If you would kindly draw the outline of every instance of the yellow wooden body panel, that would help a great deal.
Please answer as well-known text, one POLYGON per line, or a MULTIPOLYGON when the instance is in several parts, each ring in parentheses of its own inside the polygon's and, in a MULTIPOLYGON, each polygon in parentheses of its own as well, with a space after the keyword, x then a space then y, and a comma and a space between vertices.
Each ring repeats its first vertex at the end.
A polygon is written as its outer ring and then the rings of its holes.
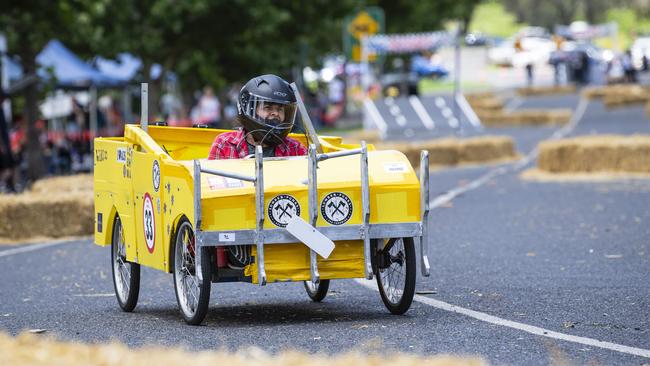
MULTIPOLYGON (((102 222, 95 225, 95 242, 99 245, 110 245, 112 238, 112 224, 116 213, 122 219, 128 259, 156 269, 170 271, 170 248, 178 222, 183 217, 194 224, 192 159, 202 159, 202 167, 244 174, 254 176, 254 159, 220 160, 206 160, 213 139, 223 131, 207 129, 160 127, 150 126, 148 134, 135 125, 126 125, 124 138, 95 138, 95 220, 101 212, 102 222), (145 197, 150 198, 153 211, 153 223, 145 224, 145 197), (157 190, 154 186, 153 167, 155 163, 160 167, 160 183, 157 190), (147 243, 145 231, 154 226, 154 240, 147 243)), ((397 151, 369 151, 369 160, 371 223, 420 222, 419 181, 405 156, 397 151)), ((202 230, 216 231, 250 229, 255 229, 254 187, 252 183, 231 180, 203 173, 201 178, 202 200, 202 230)), ((307 157, 293 157, 281 159, 265 159, 264 166, 266 229, 278 228, 269 218, 268 205, 278 194, 292 195, 300 205, 300 216, 308 221, 307 157)), ((318 168, 319 205, 328 193, 342 192, 352 200, 352 217, 344 224, 361 224, 360 156, 356 155, 321 161, 318 168)), ((269 282, 309 279, 309 250, 303 244, 265 245, 265 265, 269 282)), ((361 241, 340 242, 328 260, 319 258, 319 271, 323 279, 363 277, 363 246, 361 241)), ((320 138, 325 152, 354 148, 359 146, 343 144, 339 137, 320 138)), ((248 266, 245 272, 257 281, 256 266, 248 266)), ((320 213, 317 226, 329 226, 320 213)), ((304 141, 304 135, 291 135, 293 137, 304 141)))
MULTIPOLYGON (((265 246, 264 252, 265 258, 265 269, 268 283, 278 282, 310 280, 310 253, 309 248, 299 242, 294 244, 281 244, 265 246)), ((318 255, 318 270, 322 279, 362 278, 364 274, 363 241, 337 241, 335 249, 326 260, 318 255)), ((245 274, 250 275, 253 283, 258 283, 258 273, 256 264, 252 264, 245 267, 245 274)), ((256 256, 256 248, 252 247, 252 255, 256 256)))

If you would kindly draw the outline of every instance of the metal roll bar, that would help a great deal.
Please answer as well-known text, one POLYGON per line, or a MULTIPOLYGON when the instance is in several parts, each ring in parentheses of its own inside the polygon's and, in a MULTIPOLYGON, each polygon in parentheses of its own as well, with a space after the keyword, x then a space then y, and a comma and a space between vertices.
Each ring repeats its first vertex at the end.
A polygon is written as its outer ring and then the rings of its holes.
MULTIPOLYGON (((194 199, 196 242, 197 247, 206 246, 204 242, 210 242, 210 246, 228 246, 255 243, 257 250, 258 283, 264 286, 267 282, 264 261, 264 245, 296 242, 295 238, 284 228, 270 229, 264 230, 265 211, 264 196, 263 158, 261 146, 256 146, 255 155, 255 177, 213 169, 202 168, 199 160, 194 160, 194 199), (237 241, 220 242, 219 231, 201 231, 201 173, 216 175, 255 183, 256 228, 252 230, 229 230, 228 233, 236 233, 237 241)), ((386 224, 370 224, 370 194, 368 164, 368 151, 366 143, 362 141, 361 148, 357 149, 327 153, 317 153, 317 146, 310 144, 308 150, 308 179, 309 223, 316 229, 319 211, 318 196, 318 161, 359 154, 362 204, 362 225, 344 225, 337 227, 321 227, 317 229, 332 240, 363 240, 364 250, 364 274, 367 279, 373 279, 370 240, 397 236, 412 237, 416 236, 420 238, 421 271, 424 276, 429 276, 430 270, 427 251, 428 238, 429 192, 429 159, 427 150, 421 152, 420 174, 422 222, 386 224)), ((316 284, 320 281, 316 252, 310 249, 310 280, 316 284)), ((203 281, 201 269, 201 250, 195 250, 196 258, 197 276, 199 281, 203 281)))

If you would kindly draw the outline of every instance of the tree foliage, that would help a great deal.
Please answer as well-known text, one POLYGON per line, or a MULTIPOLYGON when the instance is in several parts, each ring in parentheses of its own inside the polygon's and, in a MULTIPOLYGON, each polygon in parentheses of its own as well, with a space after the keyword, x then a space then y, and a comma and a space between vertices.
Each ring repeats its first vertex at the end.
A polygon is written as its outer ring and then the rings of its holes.
MULTIPOLYGON (((430 31, 441 29, 445 20, 459 19, 468 24, 473 8, 480 0, 395 1, 379 0, 342 0, 338 1, 316 0, 301 2, 289 0, 137 0, 7 0, 0 16, 0 30, 8 35, 10 52, 20 55, 26 73, 34 73, 36 69, 35 56, 50 39, 57 38, 78 54, 89 57, 95 55, 112 57, 121 52, 129 52, 141 58, 144 66, 141 78, 151 83, 150 96, 155 98, 160 88, 160 80, 149 80, 149 66, 158 62, 165 71, 172 71, 178 76, 183 90, 190 91, 207 84, 220 88, 232 82, 246 80, 255 74, 274 73, 289 76, 292 70, 304 65, 317 63, 325 54, 342 52, 343 18, 364 6, 375 5, 384 8, 388 33, 400 33, 430 31)), ((26 104, 25 118, 28 122, 30 167, 43 166, 34 125, 37 111, 37 88, 33 85, 25 90, 26 104)), ((33 179, 42 174, 42 169, 33 169, 33 179)), ((155 115, 157 103, 150 103, 151 114, 155 115)))

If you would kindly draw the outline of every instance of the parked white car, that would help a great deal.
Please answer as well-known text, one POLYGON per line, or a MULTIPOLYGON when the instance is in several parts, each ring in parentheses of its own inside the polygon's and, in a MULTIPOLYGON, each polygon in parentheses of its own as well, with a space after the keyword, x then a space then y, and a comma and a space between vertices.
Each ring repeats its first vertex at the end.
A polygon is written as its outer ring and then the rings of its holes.
POLYGON ((522 49, 518 52, 515 48, 515 39, 510 39, 493 48, 488 51, 488 60, 492 63, 498 65, 519 67, 531 63, 544 63, 548 62, 551 52, 556 51, 556 43, 549 39, 540 37, 522 37, 520 43, 522 49))

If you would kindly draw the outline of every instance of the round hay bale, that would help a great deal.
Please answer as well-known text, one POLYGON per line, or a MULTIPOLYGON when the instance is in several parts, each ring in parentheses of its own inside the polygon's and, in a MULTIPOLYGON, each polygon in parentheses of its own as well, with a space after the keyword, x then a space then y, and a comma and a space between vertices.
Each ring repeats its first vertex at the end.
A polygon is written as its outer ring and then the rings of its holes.
POLYGON ((539 144, 538 166, 540 170, 556 173, 579 172, 613 172, 650 173, 650 136, 646 135, 623 136, 615 135, 601 135, 597 136, 585 136, 568 139, 549 141, 545 141, 539 144))

